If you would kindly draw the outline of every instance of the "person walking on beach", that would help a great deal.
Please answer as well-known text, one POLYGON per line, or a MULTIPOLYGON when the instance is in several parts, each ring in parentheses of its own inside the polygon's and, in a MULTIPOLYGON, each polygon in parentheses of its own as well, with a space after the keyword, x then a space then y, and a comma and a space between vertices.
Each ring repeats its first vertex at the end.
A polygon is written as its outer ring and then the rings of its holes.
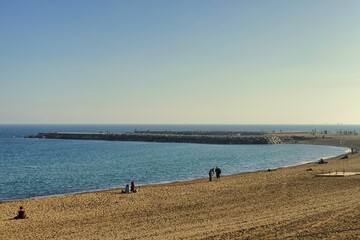
POLYGON ((212 178, 214 174, 214 168, 211 168, 209 171, 209 181, 212 181, 212 178))
POLYGON ((220 180, 221 169, 217 167, 215 168, 215 172, 217 180, 220 180))

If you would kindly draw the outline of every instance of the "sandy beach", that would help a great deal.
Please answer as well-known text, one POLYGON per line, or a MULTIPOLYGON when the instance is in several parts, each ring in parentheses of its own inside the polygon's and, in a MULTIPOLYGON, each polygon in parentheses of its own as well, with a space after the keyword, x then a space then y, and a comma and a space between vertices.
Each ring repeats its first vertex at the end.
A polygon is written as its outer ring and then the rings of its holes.
MULTIPOLYGON (((317 174, 333 172, 360 172, 360 154, 349 154, 347 159, 333 158, 325 164, 311 163, 289 168, 280 168, 273 171, 263 171, 222 177, 220 181, 209 182, 204 172, 204 179, 166 184, 139 187, 137 193, 121 194, 119 189, 90 193, 7 202, 0 204, 0 239, 360 239, 360 175, 341 177, 318 177, 317 174), (12 220, 20 206, 24 206, 29 218, 24 220, 12 220)), ((327 135, 324 139, 320 135, 317 139, 303 141, 298 143, 317 144, 352 147, 360 149, 360 136, 327 135)))

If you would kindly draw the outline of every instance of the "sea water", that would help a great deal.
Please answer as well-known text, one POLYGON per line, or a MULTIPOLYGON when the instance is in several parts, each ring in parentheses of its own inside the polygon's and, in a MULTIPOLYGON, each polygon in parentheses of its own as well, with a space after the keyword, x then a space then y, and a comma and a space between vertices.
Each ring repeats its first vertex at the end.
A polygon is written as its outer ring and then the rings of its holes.
MULTIPOLYGON (((271 129, 276 126, 266 125, 256 128, 250 124, 250 129, 243 125, 225 126, 215 125, 73 125, 0 125, 0 201, 11 200, 92 191, 122 187, 134 180, 137 185, 155 184, 176 181, 182 181, 206 177, 210 168, 217 166, 221 168, 224 175, 295 165, 343 154, 349 149, 339 147, 304 145, 299 144, 293 145, 284 144, 278 145, 217 145, 203 144, 169 143, 128 142, 75 140, 32 139, 24 138, 24 136, 49 131, 68 131, 101 132, 110 131, 115 133, 135 131, 135 129, 144 130, 221 130, 262 131, 261 127, 271 129)), ((276 125, 287 130, 299 131, 276 125)))

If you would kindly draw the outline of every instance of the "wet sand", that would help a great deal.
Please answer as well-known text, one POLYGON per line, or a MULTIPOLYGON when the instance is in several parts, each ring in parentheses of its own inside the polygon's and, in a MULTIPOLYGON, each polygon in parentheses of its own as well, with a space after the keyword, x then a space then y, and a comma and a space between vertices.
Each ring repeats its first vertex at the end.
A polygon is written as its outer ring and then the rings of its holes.
MULTIPOLYGON (((263 171, 222 177, 220 181, 209 182, 207 178, 191 181, 140 187, 138 193, 120 194, 120 189, 91 193, 8 202, 0 204, 0 239, 360 239, 360 176, 334 177, 316 177, 316 174, 338 171, 353 172, 360 172, 360 154, 349 154, 347 159, 334 158, 325 164, 312 163, 294 167, 276 169, 276 171, 263 171), (30 218, 23 220, 10 220, 15 216, 20 205, 24 206, 30 218)), ((328 135, 323 139, 308 140, 300 143, 322 144, 360 148, 360 136, 328 135)))

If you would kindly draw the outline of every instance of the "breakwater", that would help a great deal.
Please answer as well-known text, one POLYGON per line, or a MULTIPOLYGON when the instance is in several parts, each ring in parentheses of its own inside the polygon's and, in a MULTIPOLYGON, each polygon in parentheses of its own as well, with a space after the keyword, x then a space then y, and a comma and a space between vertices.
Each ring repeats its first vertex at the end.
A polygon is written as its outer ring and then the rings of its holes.
POLYGON ((226 132, 216 131, 212 132, 200 131, 186 131, 182 132, 170 131, 134 131, 136 132, 128 133, 116 134, 108 132, 102 133, 66 132, 58 132, 38 133, 37 135, 29 136, 27 138, 57 139, 91 140, 125 141, 161 142, 190 143, 217 144, 279 144, 283 143, 282 139, 277 136, 271 135, 261 132, 226 132))

